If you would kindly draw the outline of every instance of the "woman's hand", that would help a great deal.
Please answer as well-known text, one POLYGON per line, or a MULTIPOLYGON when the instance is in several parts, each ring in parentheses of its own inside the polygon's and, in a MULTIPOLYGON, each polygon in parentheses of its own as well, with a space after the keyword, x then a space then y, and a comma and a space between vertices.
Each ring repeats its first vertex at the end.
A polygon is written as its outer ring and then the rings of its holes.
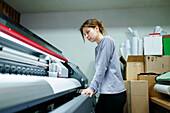
POLYGON ((90 98, 91 96, 92 98, 93 92, 92 90, 87 88, 88 89, 84 89, 81 93, 82 95, 85 94, 89 94, 90 98))

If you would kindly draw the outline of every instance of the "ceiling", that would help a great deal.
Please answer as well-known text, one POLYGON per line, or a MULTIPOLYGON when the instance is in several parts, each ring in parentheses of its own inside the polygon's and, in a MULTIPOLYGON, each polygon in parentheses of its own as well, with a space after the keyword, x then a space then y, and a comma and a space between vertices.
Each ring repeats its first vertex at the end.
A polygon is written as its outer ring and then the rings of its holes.
POLYGON ((126 8, 135 8, 154 7, 170 7, 170 0, 3 0, 6 2, 11 6, 21 13, 31 13, 50 12, 54 12, 73 11, 81 11, 98 10, 102 10, 126 8))

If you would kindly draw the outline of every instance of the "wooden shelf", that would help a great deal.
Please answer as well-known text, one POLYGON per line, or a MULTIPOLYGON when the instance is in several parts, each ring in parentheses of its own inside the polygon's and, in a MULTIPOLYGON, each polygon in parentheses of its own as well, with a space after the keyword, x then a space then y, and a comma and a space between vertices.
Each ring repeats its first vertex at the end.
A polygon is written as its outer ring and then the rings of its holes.
POLYGON ((164 98, 154 97, 150 97, 150 101, 154 103, 160 105, 158 106, 162 106, 162 107, 167 109, 170 110, 170 98, 164 98))

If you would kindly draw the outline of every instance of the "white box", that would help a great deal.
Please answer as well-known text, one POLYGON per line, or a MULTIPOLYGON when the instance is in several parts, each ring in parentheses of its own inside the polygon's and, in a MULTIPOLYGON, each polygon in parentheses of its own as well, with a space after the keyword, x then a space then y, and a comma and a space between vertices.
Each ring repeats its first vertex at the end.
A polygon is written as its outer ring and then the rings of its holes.
POLYGON ((154 37, 144 37, 144 55, 162 55, 162 36, 156 36, 154 37))

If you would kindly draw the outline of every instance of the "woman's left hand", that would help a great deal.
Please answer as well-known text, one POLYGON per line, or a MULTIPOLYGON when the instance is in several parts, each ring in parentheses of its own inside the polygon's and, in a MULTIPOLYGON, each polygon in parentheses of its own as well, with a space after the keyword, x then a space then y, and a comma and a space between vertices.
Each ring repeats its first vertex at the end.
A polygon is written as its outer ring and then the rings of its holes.
POLYGON ((84 89, 81 93, 82 95, 85 94, 89 94, 90 98, 91 96, 92 98, 93 92, 92 90, 87 88, 88 89, 84 89))

